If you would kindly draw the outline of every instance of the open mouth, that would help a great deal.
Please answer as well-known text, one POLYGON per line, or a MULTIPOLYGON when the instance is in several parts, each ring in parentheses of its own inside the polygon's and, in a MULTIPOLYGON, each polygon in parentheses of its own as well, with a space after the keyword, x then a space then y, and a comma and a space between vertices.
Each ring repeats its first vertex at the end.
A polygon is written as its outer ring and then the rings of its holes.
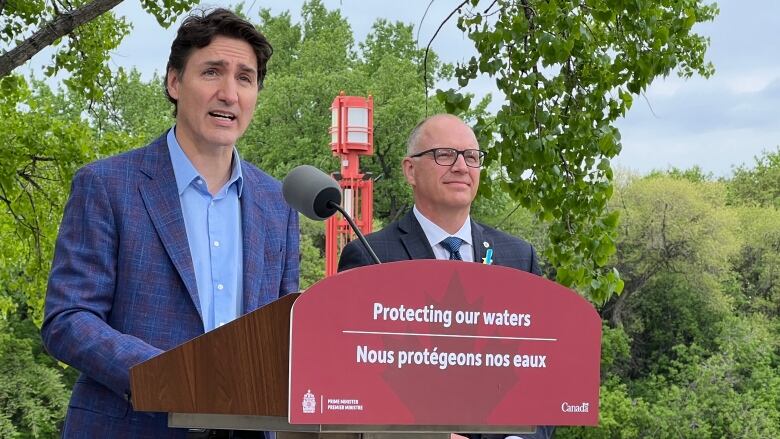
POLYGON ((235 120, 236 118, 233 114, 229 113, 219 112, 209 112, 208 114, 211 116, 222 120, 231 121, 235 120))

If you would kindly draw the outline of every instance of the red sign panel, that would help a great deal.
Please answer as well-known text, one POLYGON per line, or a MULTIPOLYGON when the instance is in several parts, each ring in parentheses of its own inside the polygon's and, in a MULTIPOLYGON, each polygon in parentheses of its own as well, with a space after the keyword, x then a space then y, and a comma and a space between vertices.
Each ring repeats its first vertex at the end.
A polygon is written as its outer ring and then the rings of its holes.
POLYGON ((535 275, 504 267, 452 261, 420 260, 370 266, 351 270, 323 280, 300 296, 293 307, 291 329, 289 422, 295 424, 432 425, 597 425, 598 411, 601 320, 592 306, 575 292, 535 275))

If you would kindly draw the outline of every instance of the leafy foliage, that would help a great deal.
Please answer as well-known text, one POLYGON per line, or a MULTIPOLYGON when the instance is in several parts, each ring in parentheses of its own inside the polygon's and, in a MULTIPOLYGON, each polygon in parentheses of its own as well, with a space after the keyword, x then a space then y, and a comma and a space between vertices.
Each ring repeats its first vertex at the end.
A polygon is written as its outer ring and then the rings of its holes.
POLYGON ((695 344, 709 351, 716 349, 715 340, 720 330, 720 325, 731 315, 730 303, 717 285, 702 283, 692 279, 686 279, 685 274, 665 273, 649 282, 642 294, 638 295, 631 300, 626 311, 625 331, 632 340, 631 366, 626 372, 628 377, 633 378, 646 376, 652 372, 665 373, 670 363, 678 359, 679 352, 675 350, 675 346, 695 344))
POLYGON ((619 190, 612 205, 623 219, 617 240, 617 252, 614 265, 625 277, 625 290, 622 295, 614 298, 608 304, 604 313, 614 325, 622 324, 624 308, 631 296, 641 294, 657 274, 676 274, 687 277, 689 284, 697 284, 699 288, 715 288, 729 267, 728 258, 737 251, 736 238, 733 233, 734 216, 725 210, 725 189, 721 183, 693 183, 687 180, 665 177, 648 177, 631 182, 629 186, 619 190))
POLYGON ((747 168, 743 165, 736 169, 732 180, 729 186, 729 201, 734 204, 755 205, 780 209, 780 146, 773 152, 766 152, 761 156, 755 158, 755 164, 753 168, 747 168))
POLYGON ((116 74, 115 80, 101 105, 93 106, 92 112, 96 128, 102 132, 125 133, 138 139, 137 145, 147 144, 167 131, 174 123, 171 106, 165 97, 163 79, 155 74, 149 82, 142 81, 140 73, 135 69, 128 72, 121 69, 116 74))
MULTIPOLYGON (((725 205, 732 181, 713 182, 694 169, 655 172, 644 178, 628 177, 618 188, 610 207, 619 211, 624 220, 618 231, 616 256, 611 263, 618 264, 627 277, 625 294, 611 299, 601 311, 610 318, 618 301, 623 300, 622 318, 604 327, 602 353, 601 419, 598 428, 559 428, 556 437, 772 437, 776 436, 778 355, 776 336, 780 327, 768 301, 756 296, 757 279, 772 273, 778 265, 772 258, 772 231, 776 216, 772 208, 733 208, 725 205), (646 272, 644 283, 637 289, 634 280, 646 272), (761 381, 767 388, 758 390, 761 381)), ((771 275, 764 285, 772 285, 771 275)))
POLYGON ((66 410, 69 393, 61 381, 59 372, 49 359, 40 350, 37 340, 37 328, 32 324, 24 331, 15 331, 8 327, 4 320, 0 318, 0 436, 7 438, 40 438, 55 437, 66 410))
POLYGON ((674 167, 671 168, 666 171, 653 171, 648 174, 647 177, 669 177, 677 179, 687 180, 694 183, 706 182, 715 180, 713 173, 707 173, 697 165, 691 168, 685 169, 681 169, 674 167))
POLYGON ((0 264, 4 273, 15 273, 5 287, 20 290, 18 298, 36 314, 35 320, 40 322, 43 300, 43 294, 53 243, 71 176, 77 167, 93 156, 94 138, 88 124, 69 115, 63 115, 46 87, 38 82, 37 89, 29 90, 21 79, 15 93, 3 96, 0 100, 0 143, 11 146, 4 149, 3 159, 0 163, 0 201, 4 209, 3 224, 14 238, 0 240, 0 253, 4 256, 0 264))
POLYGON ((300 216, 301 238, 301 244, 300 289, 304 290, 325 277, 325 259, 323 250, 325 246, 325 231, 324 222, 310 220, 304 216, 300 216))
POLYGON ((780 353, 777 336, 780 326, 772 296, 759 296, 757 285, 774 286, 774 275, 779 267, 774 250, 777 215, 773 208, 726 206, 726 183, 685 177, 696 174, 688 170, 669 174, 656 173, 644 178, 629 178, 625 186, 619 187, 611 208, 619 210, 624 221, 618 230, 616 262, 627 276, 626 290, 621 296, 612 298, 601 311, 610 318, 618 301, 623 300, 622 318, 604 326, 602 352, 602 383, 600 395, 600 422, 597 428, 558 428, 555 437, 569 438, 714 437, 774 437, 778 436, 780 353), (637 289, 632 289, 639 273, 645 273, 646 281, 637 289))
MULTIPOLYGON (((49 78, 60 72, 69 73, 62 82, 72 90, 80 92, 94 102, 103 96, 103 89, 111 84, 112 73, 108 65, 110 54, 130 31, 131 25, 122 17, 118 17, 109 10, 124 0, 79 0, 64 2, 56 1, 33 0, 2 2, 0 9, 0 44, 12 47, 0 55, 0 63, 4 73, 1 77, 51 44, 54 51, 50 64, 43 70, 49 78)), ((182 13, 195 4, 195 0, 141 0, 141 6, 156 18, 160 25, 167 27, 182 13)))
MULTIPOLYGON (((713 67, 703 61, 708 41, 691 30, 694 24, 714 19, 718 9, 699 0, 668 2, 642 2, 615 0, 596 0, 588 1, 496 0, 484 12, 462 9, 458 27, 467 32, 479 54, 456 68, 459 85, 465 86, 480 73, 494 77, 497 88, 504 94, 506 102, 492 120, 478 119, 476 130, 493 139, 496 152, 487 157, 499 162, 505 172, 495 179, 516 200, 549 224, 550 245, 543 254, 556 271, 556 281, 574 287, 599 304, 622 290, 623 281, 615 270, 607 266, 607 260, 615 250, 616 214, 605 212, 611 195, 613 174, 609 160, 621 152, 620 135, 613 123, 631 107, 633 96, 645 90, 655 78, 676 69, 681 76, 712 75, 713 67)), ((468 100, 453 91, 437 93, 454 111, 468 106, 468 100)))
POLYGON ((780 211, 774 208, 746 207, 737 209, 737 215, 739 222, 740 245, 739 253, 731 258, 734 266, 734 276, 737 283, 736 291, 732 291, 740 309, 747 312, 758 312, 772 316, 780 316, 780 211))
MULTIPOLYGON (((304 3, 302 13, 303 23, 292 25, 289 13, 273 16, 266 9, 260 12, 260 26, 276 48, 264 89, 261 93, 254 120, 241 142, 243 156, 280 179, 293 167, 305 163, 333 172, 339 169, 338 160, 329 152, 330 136, 327 130, 331 122, 329 107, 341 90, 350 95, 372 95, 374 99, 374 155, 361 159, 361 168, 376 178, 374 189, 375 215, 383 219, 394 219, 411 206, 411 195, 402 177, 400 163, 405 153, 406 136, 424 115, 424 95, 421 83, 423 51, 416 49, 411 26, 379 19, 375 22, 370 33, 356 51, 350 26, 338 11, 327 11, 319 0, 304 3)), ((433 80, 447 74, 448 66, 440 64, 435 55, 429 57, 429 74, 433 80)))

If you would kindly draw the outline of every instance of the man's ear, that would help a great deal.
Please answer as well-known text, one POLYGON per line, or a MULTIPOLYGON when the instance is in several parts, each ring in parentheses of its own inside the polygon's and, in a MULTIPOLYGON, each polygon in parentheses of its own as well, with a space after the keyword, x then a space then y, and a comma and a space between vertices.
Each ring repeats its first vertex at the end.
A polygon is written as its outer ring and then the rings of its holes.
POLYGON ((169 69, 168 71, 166 87, 168 93, 174 100, 178 100, 179 98, 178 88, 180 83, 180 74, 174 69, 169 69))
POLYGON ((403 172, 406 179, 409 184, 413 187, 415 186, 415 182, 414 173, 415 171, 413 159, 409 157, 405 157, 402 162, 403 172))

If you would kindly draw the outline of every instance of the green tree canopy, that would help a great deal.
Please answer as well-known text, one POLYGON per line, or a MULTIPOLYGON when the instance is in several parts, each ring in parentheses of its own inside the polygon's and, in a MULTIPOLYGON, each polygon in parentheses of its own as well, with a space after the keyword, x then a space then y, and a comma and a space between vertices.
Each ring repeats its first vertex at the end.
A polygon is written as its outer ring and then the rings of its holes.
POLYGON ((735 254, 738 248, 737 239, 733 232, 735 225, 735 217, 725 209, 725 189, 723 184, 714 182, 693 183, 688 180, 659 176, 633 180, 624 188, 620 188, 610 206, 620 212, 622 219, 617 240, 617 253, 615 257, 615 266, 625 277, 625 291, 606 305, 604 313, 615 326, 623 323, 625 307, 634 295, 640 295, 657 274, 674 274, 688 277, 688 284, 703 288, 717 288, 718 283, 726 274, 729 267, 729 257, 735 254))
POLYGON ((739 223, 738 229, 741 245, 738 254, 732 257, 737 285, 733 292, 735 298, 741 310, 747 312, 759 312, 772 316, 780 316, 780 211, 772 207, 742 207, 735 210, 739 223))
POLYGON ((729 184, 729 201, 734 204, 749 205, 755 205, 780 209, 780 146, 772 152, 767 152, 756 158, 754 167, 749 168, 744 165, 739 166, 734 172, 734 176, 729 184))
MULTIPOLYGON (((603 302, 613 293, 622 291, 623 282, 615 271, 606 266, 609 255, 613 252, 617 218, 606 210, 611 195, 613 174, 609 161, 621 151, 620 135, 613 123, 631 107, 634 96, 645 90, 656 77, 669 75, 673 70, 686 77, 696 73, 706 76, 712 75, 713 67, 703 60, 708 40, 692 31, 695 24, 712 20, 718 11, 716 6, 697 0, 642 2, 623 0, 496 0, 483 10, 476 10, 478 0, 462 2, 458 26, 467 32, 479 54, 456 68, 459 84, 464 87, 479 74, 492 76, 505 102, 492 120, 478 119, 476 131, 495 139, 494 148, 498 151, 487 158, 499 161, 505 172, 496 176, 502 187, 524 206, 549 223, 550 245, 543 256, 556 268, 556 281, 575 288, 597 302, 603 302)), ((455 92, 438 93, 454 111, 469 103, 455 92)))
MULTIPOLYGON (((275 47, 281 44, 281 56, 272 58, 266 85, 260 96, 253 123, 241 141, 243 156, 280 179, 296 165, 309 164, 330 172, 339 171, 338 160, 331 155, 328 128, 331 122, 330 105, 341 90, 348 95, 374 96, 374 156, 361 158, 361 170, 371 173, 376 180, 374 188, 374 215, 384 220, 392 219, 410 207, 410 194, 401 172, 401 161, 405 153, 406 136, 423 116, 425 99, 421 83, 423 52, 415 47, 411 26, 378 19, 366 39, 355 48, 351 27, 338 11, 329 11, 317 0, 305 2, 302 11, 302 24, 292 24, 288 13, 273 17, 268 10, 260 11, 260 26, 275 47)), ((451 72, 451 68, 441 64, 434 53, 429 58, 429 74, 432 80, 443 78, 451 72)))
MULTIPOLYGON (((4 78, 43 49, 51 45, 54 49, 51 62, 45 70, 46 75, 51 76, 61 71, 70 74, 63 82, 74 90, 80 90, 93 100, 102 97, 102 89, 110 84, 112 75, 108 65, 110 54, 127 34, 132 26, 124 19, 117 17, 110 11, 124 0, 78 0, 65 2, 40 0, 14 1, 1 0, 0 5, 0 46, 11 47, 0 52, 0 79, 4 78)), ((195 4, 196 0, 141 0, 140 4, 146 11, 154 16, 162 26, 167 27, 182 13, 195 4)))

